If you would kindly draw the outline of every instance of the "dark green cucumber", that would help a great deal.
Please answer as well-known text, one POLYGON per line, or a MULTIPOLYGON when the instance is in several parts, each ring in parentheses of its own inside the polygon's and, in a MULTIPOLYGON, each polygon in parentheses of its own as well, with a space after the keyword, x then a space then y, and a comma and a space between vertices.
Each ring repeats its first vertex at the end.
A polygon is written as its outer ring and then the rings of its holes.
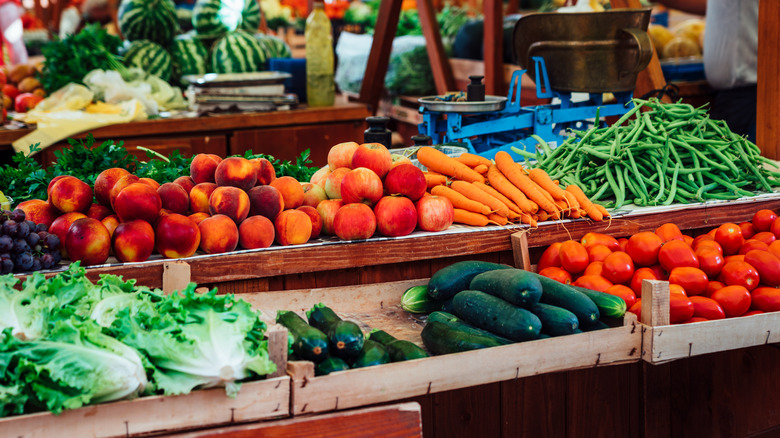
POLYGON ((583 327, 582 330, 583 332, 593 331, 612 328, 604 322, 600 320, 586 327, 583 327))
POLYGON ((443 302, 441 310, 443 312, 449 313, 451 314, 453 310, 452 311, 453 304, 452 306, 453 299, 451 298, 443 302))
POLYGON ((315 370, 315 376, 321 376, 329 374, 333 372, 342 371, 350 369, 349 364, 342 359, 337 357, 331 356, 316 365, 315 370))
POLYGON ((510 266, 488 262, 478 261, 462 261, 453 264, 439 270, 433 274, 428 284, 428 292, 431 297, 436 300, 443 301, 452 297, 457 293, 468 288, 472 279, 477 275, 481 273, 498 269, 507 269, 511 268, 510 266))
POLYGON ((437 355, 455 353, 479 349, 502 346, 494 337, 483 336, 459 330, 440 322, 435 321, 426 323, 421 333, 423 343, 428 350, 437 355))
POLYGON ((307 324, 305 320, 294 312, 283 310, 277 312, 276 322, 286 327, 293 338, 293 351, 295 355, 302 359, 312 361, 316 363, 320 362, 328 356, 328 339, 326 335, 318 329, 307 324))
POLYGON ((533 275, 527 271, 516 269, 504 269, 485 272, 477 275, 472 280, 469 287, 470 290, 478 290, 502 299, 510 303, 527 309, 539 302, 542 292, 542 286, 539 280, 533 275))
POLYGON ((352 368, 359 368, 377 365, 385 364, 390 362, 390 357, 387 349, 383 345, 378 342, 370 340, 366 340, 364 343, 363 349, 352 364, 352 368))
POLYGON ((427 322, 438 322, 446 324, 452 328, 477 335, 484 336, 493 337, 503 345, 513 343, 514 341, 505 338, 494 334, 488 331, 473 326, 453 314, 442 311, 430 313, 427 319, 427 322))
POLYGON ((557 306, 568 310, 576 315, 579 321, 581 330, 599 320, 600 315, 599 310, 595 303, 587 296, 573 287, 535 273, 531 273, 538 278, 542 285, 543 291, 540 301, 542 303, 557 306))
POLYGON ((330 352, 335 355, 342 358, 353 358, 360 354, 363 347, 364 339, 363 333, 359 326, 354 322, 342 320, 334 311, 322 303, 318 303, 311 308, 307 313, 309 324, 327 334, 328 339, 330 343, 330 352))
POLYGON ((342 320, 334 311, 322 303, 319 303, 314 305, 311 309, 306 312, 309 324, 325 333, 329 331, 333 325, 342 320))
POLYGON ((381 330, 373 330, 367 339, 378 342, 386 347, 390 356, 391 362, 399 362, 429 357, 427 352, 412 342, 405 340, 400 340, 381 330))
POLYGON ((627 305, 624 299, 618 296, 602 292, 571 285, 572 287, 586 295, 595 303, 599 310, 600 316, 604 317, 621 318, 627 310, 627 305))
POLYGON ((538 317, 529 311, 501 299, 480 291, 467 290, 459 292, 454 298, 453 303, 455 314, 467 322, 495 334, 518 342, 537 339, 540 333, 542 324, 538 317))
POLYGON ((410 313, 421 314, 428 314, 434 311, 441 310, 443 302, 432 299, 428 293, 428 285, 412 286, 403 293, 400 304, 402 309, 410 313))
POLYGON ((541 303, 537 303, 529 309, 541 320, 542 326, 541 332, 553 336, 562 336, 572 334, 579 328, 579 322, 576 316, 571 312, 565 309, 559 307, 541 303))

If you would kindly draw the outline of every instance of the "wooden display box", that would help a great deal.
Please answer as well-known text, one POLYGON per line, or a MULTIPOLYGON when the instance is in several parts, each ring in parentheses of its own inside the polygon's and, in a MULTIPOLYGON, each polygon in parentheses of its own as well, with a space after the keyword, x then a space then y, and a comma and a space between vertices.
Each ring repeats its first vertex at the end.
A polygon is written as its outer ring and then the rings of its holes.
POLYGON ((656 281, 644 280, 642 288, 642 312, 641 316, 642 348, 641 355, 642 359, 652 364, 659 364, 700 355, 780 342, 780 312, 774 312, 742 317, 675 325, 670 325, 669 296, 669 283, 665 281, 656 281))
MULTIPOLYGON (((287 369, 292 378, 292 416, 340 410, 451 390, 559 371, 619 364, 639 361, 641 334, 635 317, 630 315, 625 318, 623 326, 599 331, 533 341, 492 348, 339 372, 324 376, 315 377, 312 362, 291 362, 287 369)), ((243 298, 264 311, 267 316, 274 317, 276 310, 291 310, 301 313, 319 302, 327 305, 343 318, 357 322, 367 334, 373 328, 381 329, 400 339, 406 339, 421 345, 420 333, 423 327, 422 319, 407 313, 400 308, 400 299, 404 291, 411 286, 428 283, 426 279, 357 286, 243 294, 243 298)))
POLYGON ((9 417, 0 419, 0 435, 5 437, 28 438, 63 436, 78 437, 119 437, 160 435, 164 433, 290 417, 290 377, 283 375, 286 366, 287 332, 284 327, 275 325, 268 330, 269 354, 279 370, 267 379, 243 384, 236 398, 228 398, 223 387, 194 391, 187 395, 142 397, 132 400, 92 405, 64 412, 59 415, 45 412, 9 417))

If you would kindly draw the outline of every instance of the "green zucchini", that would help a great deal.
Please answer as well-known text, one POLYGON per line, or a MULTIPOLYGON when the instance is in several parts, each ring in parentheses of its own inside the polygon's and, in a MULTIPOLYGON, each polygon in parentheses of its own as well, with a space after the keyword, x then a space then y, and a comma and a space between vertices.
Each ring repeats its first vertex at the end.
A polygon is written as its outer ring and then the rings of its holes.
POLYGON ((529 308, 538 302, 542 294, 542 286, 540 282, 537 278, 527 271, 516 269, 503 269, 490 271, 479 274, 472 279, 469 288, 471 290, 478 290, 502 299, 512 304, 525 308, 529 308))
POLYGON ((457 329, 440 322, 434 321, 432 322, 427 322, 421 333, 423 343, 428 350, 437 355, 454 353, 479 349, 502 346, 494 337, 483 336, 457 329))
POLYGON ((399 362, 429 357, 427 352, 412 342, 395 338, 384 331, 374 329, 367 339, 378 342, 386 347, 390 356, 391 362, 399 362))
POLYGON ((525 309, 515 306, 504 300, 480 291, 466 290, 460 292, 454 297, 453 304, 455 314, 471 324, 495 334, 518 342, 537 339, 541 330, 541 322, 537 316, 525 309))
POLYGON ((553 336, 562 336, 572 334, 579 328, 579 322, 576 316, 571 312, 565 309, 559 307, 541 303, 537 303, 529 309, 541 320, 542 326, 541 332, 553 336))
POLYGON ((403 293, 400 304, 402 309, 408 312, 418 314, 428 314, 434 311, 440 310, 442 307, 442 302, 431 298, 428 293, 428 285, 412 286, 403 293))
POLYGON ((589 297, 597 306, 602 317, 622 318, 627 310, 627 305, 624 299, 618 296, 603 292, 593 290, 572 285, 572 287, 589 297))
POLYGON ((329 374, 333 372, 342 371, 350 369, 350 368, 347 362, 340 358, 332 356, 330 356, 315 366, 315 376, 321 376, 329 374))
POLYGON ((328 339, 326 335, 318 329, 307 324, 304 319, 294 312, 285 310, 281 310, 277 312, 276 322, 286 327, 293 338, 293 351, 295 355, 302 359, 312 361, 316 363, 320 362, 328 356, 328 339))
POLYGON ((434 273, 428 283, 428 292, 431 297, 436 300, 443 301, 452 297, 457 293, 468 288, 472 279, 478 274, 489 271, 499 269, 507 269, 511 268, 510 266, 488 262, 478 261, 461 261, 443 268, 434 273))
POLYGON ((390 357, 387 349, 383 345, 378 342, 370 340, 366 340, 364 343, 363 349, 352 364, 352 368, 359 368, 377 365, 385 364, 390 362, 390 357))
POLYGON ((599 320, 600 315, 599 310, 595 303, 587 296, 573 287, 535 273, 531 273, 538 278, 542 285, 543 291, 540 302, 546 304, 557 306, 568 310, 575 314, 579 321, 581 330, 599 320))
POLYGON ((334 311, 322 303, 318 303, 311 309, 307 311, 307 315, 310 325, 317 328, 326 333, 330 344, 330 350, 332 354, 342 358, 353 358, 360 354, 363 347, 364 339, 364 334, 358 325, 354 322, 342 320, 334 311))
POLYGON ((453 328, 477 335, 484 336, 493 337, 503 345, 509 344, 515 342, 487 331, 473 326, 465 321, 450 313, 442 311, 438 311, 430 314, 427 319, 427 322, 438 322, 443 323, 453 328))

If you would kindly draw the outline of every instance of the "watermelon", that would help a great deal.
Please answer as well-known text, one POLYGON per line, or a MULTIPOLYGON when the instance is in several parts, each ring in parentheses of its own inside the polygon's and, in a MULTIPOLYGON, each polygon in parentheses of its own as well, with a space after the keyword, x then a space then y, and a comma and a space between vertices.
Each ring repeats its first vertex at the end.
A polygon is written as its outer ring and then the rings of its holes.
POLYGON ((208 51, 198 38, 193 34, 182 34, 175 39, 170 48, 170 52, 172 60, 172 75, 174 79, 179 80, 186 75, 202 75, 207 73, 208 51))
POLYGON ((281 39, 275 36, 261 33, 256 33, 255 37, 260 43, 266 56, 266 59, 277 58, 291 58, 292 56, 291 50, 288 44, 281 39))
POLYGON ((118 22, 120 30, 125 39, 130 41, 147 40, 166 46, 170 43, 179 31, 178 19, 174 4, 171 0, 122 0, 118 12, 118 22))
POLYGON ((217 73, 243 73, 260 71, 265 70, 266 59, 262 48, 257 39, 247 32, 241 30, 237 30, 227 33, 215 43, 211 51, 211 71, 217 73))
POLYGON ((137 67, 166 81, 170 78, 172 70, 172 62, 170 54, 164 48, 158 44, 148 40, 138 40, 132 42, 124 55, 124 62, 127 67, 137 67))
POLYGON ((261 19, 259 5, 257 0, 197 0, 193 10, 193 27, 198 34, 214 37, 219 37, 228 32, 239 30, 246 30, 253 34, 259 27, 261 19))

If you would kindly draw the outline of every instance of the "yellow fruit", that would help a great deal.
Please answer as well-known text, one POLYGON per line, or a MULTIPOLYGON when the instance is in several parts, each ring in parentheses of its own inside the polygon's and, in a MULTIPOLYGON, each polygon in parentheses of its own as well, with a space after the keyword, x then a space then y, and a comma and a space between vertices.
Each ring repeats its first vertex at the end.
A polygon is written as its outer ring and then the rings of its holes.
POLYGON ((674 37, 674 36, 670 30, 664 26, 660 25, 650 24, 647 31, 652 41, 654 46, 660 57, 663 52, 664 48, 674 37))
POLYGON ((705 29, 705 22, 700 19, 689 19, 680 23, 674 27, 674 35, 680 37, 686 37, 693 41, 698 45, 700 50, 703 48, 700 42, 705 29))
POLYGON ((4 195, 2 191, 0 191, 0 207, 4 210, 10 210, 11 206, 11 200, 10 200, 4 195))
POLYGON ((685 37, 675 37, 666 45, 662 54, 662 58, 677 58, 701 56, 702 52, 696 41, 690 39, 685 37))

